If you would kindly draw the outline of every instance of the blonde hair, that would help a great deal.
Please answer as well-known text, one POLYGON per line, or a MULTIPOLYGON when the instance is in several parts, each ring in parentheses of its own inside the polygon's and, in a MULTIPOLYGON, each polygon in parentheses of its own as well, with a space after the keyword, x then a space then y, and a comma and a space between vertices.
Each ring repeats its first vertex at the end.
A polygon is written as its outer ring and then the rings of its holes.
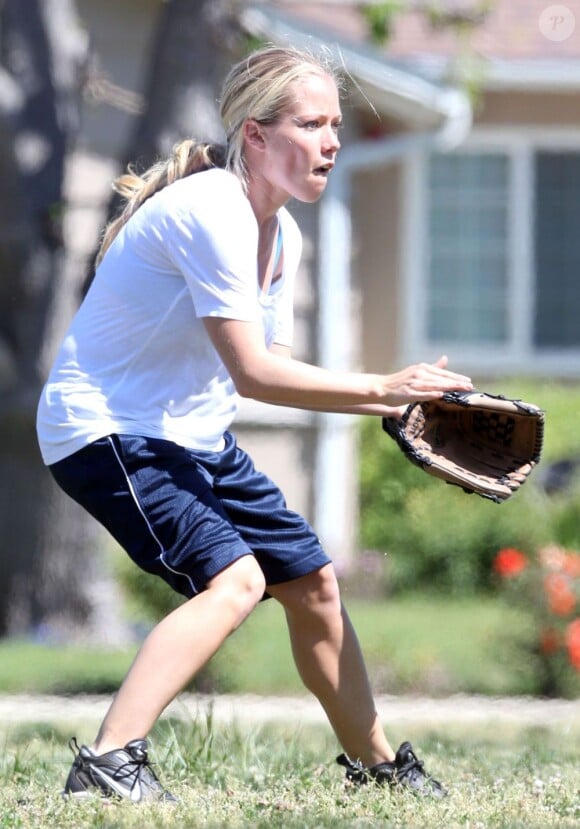
POLYGON ((170 157, 153 165, 140 175, 130 165, 127 172, 116 179, 113 183, 113 189, 125 200, 125 204, 118 216, 111 221, 105 229, 96 259, 96 266, 100 263, 106 252, 121 229, 141 205, 154 194, 175 181, 188 175, 215 167, 225 167, 226 149, 221 145, 198 142, 192 139, 187 139, 175 145, 170 157))
POLYGON ((235 173, 243 183, 247 184, 247 172, 244 161, 243 146, 243 127, 246 120, 251 119, 262 124, 274 124, 293 101, 292 84, 314 74, 330 76, 340 89, 341 83, 337 70, 327 54, 316 54, 290 47, 280 47, 269 45, 254 52, 232 67, 224 82, 220 113, 226 134, 227 144, 226 168, 235 173))
POLYGON ((314 74, 330 76, 340 88, 339 73, 327 55, 311 53, 294 48, 269 45, 257 50, 233 66, 224 81, 220 103, 220 113, 226 136, 226 145, 199 142, 193 139, 187 139, 175 145, 169 158, 155 164, 140 175, 130 165, 127 172, 114 181, 113 188, 126 202, 119 215, 110 222, 105 229, 96 261, 98 265, 120 230, 141 205, 154 194, 178 179, 215 167, 227 169, 239 178, 243 186, 247 188, 247 171, 244 159, 244 146, 243 127, 246 120, 251 119, 263 124, 273 124, 292 102, 291 84, 314 74))

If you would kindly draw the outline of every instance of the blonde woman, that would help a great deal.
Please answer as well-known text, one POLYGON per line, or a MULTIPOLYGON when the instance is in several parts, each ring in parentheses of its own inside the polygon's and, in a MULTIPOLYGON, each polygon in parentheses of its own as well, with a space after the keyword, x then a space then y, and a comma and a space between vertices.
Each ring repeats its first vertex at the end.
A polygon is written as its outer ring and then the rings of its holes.
POLYGON ((291 198, 310 203, 320 199, 337 158, 342 119, 337 76, 323 60, 296 50, 270 46, 260 49, 233 67, 224 84, 221 110, 227 141, 223 148, 184 140, 169 159, 139 176, 131 171, 116 183, 127 205, 106 230, 94 281, 63 342, 39 403, 38 432, 42 455, 59 485, 105 526, 140 567, 165 579, 186 600, 149 633, 113 702, 92 745, 78 747, 64 793, 78 798, 94 793, 140 800, 174 800, 149 767, 146 738, 160 714, 266 595, 284 607, 296 664, 305 685, 320 701, 344 753, 338 759, 351 781, 396 784, 440 798, 444 788, 427 774, 408 742, 394 752, 378 719, 357 639, 341 601, 332 563, 304 518, 289 510, 278 488, 255 468, 229 431, 241 396, 284 406, 388 416, 410 401, 435 399, 448 389, 471 390, 470 378, 448 371, 445 360, 412 366, 393 374, 337 373, 292 359, 292 285, 301 254, 301 235, 285 205, 291 198))

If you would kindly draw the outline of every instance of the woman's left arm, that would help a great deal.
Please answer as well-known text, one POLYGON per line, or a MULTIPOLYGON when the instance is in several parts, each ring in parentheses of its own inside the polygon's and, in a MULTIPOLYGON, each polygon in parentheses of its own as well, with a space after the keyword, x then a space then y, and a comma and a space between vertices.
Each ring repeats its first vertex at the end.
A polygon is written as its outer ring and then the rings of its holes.
MULTIPOLYGON (((406 405, 395 407, 388 406, 380 404, 360 404, 356 406, 340 407, 334 407, 331 412, 328 408, 317 407, 314 404, 307 407, 302 404, 300 408, 307 408, 312 411, 321 411, 340 414, 369 415, 399 419, 402 415, 407 407, 406 405)), ((268 349, 270 353, 286 359, 291 359, 291 347, 274 343, 268 349)))

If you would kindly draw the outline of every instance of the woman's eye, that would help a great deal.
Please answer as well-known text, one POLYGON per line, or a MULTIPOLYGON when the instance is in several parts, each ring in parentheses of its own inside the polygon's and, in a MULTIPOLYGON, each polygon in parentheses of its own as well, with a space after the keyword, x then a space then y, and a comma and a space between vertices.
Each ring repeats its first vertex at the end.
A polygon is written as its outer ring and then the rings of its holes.
MULTIPOLYGON (((322 128, 324 122, 322 122, 319 120, 309 120, 301 123, 302 128, 313 131, 322 128)), ((341 128, 343 126, 342 122, 339 122, 331 124, 331 128, 334 132, 338 132, 341 128)))

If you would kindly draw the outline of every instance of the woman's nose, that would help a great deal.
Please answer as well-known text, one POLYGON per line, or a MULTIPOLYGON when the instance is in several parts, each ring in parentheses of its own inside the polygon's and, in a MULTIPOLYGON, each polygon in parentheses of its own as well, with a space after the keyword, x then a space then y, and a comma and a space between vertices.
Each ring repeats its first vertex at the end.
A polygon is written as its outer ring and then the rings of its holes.
POLYGON ((323 146, 325 151, 331 151, 336 152, 341 146, 336 129, 330 125, 326 130, 323 137, 323 146))

